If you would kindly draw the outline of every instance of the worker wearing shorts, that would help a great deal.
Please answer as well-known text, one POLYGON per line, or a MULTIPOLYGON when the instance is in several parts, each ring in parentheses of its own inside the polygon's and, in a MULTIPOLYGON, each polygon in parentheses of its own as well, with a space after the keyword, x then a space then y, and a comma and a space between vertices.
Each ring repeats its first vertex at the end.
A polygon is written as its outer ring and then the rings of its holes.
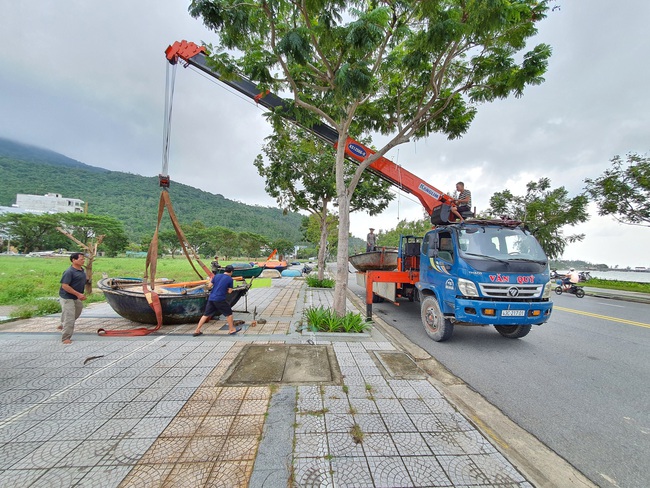
POLYGON ((229 327, 229 335, 237 334, 242 328, 235 328, 234 324, 233 313, 230 305, 226 300, 227 295, 233 291, 233 283, 232 274, 234 269, 231 265, 227 265, 223 274, 215 274, 212 279, 212 287, 204 313, 199 322, 193 336, 198 336, 202 335, 201 329, 203 325, 215 315, 222 315, 225 317, 229 327))

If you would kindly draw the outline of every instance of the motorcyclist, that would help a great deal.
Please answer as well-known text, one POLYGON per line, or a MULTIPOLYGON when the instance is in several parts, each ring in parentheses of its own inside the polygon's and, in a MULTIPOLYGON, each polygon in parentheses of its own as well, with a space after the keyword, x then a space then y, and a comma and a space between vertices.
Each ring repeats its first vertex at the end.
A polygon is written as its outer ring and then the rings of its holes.
POLYGON ((570 289, 572 285, 576 285, 579 281, 579 273, 574 269, 576 268, 571 267, 568 274, 567 274, 563 280, 563 286, 565 291, 568 291, 570 289))

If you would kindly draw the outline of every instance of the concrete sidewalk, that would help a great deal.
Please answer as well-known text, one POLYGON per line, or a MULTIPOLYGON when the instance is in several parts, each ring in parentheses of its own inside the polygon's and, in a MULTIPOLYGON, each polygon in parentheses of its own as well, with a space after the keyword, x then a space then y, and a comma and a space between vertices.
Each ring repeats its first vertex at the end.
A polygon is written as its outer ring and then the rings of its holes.
MULTIPOLYGON (((431 486, 459 487, 482 486, 524 487, 549 485, 543 471, 556 471, 574 486, 589 486, 589 482, 558 460, 536 470, 513 462, 502 454, 510 452, 474 413, 466 415, 451 399, 444 385, 420 367, 385 325, 376 324, 368 334, 325 336, 302 331, 305 308, 331 304, 332 290, 307 288, 302 279, 286 278, 274 280, 271 288, 254 289, 236 307, 235 318, 246 321, 240 334, 228 337, 224 320, 207 323, 202 337, 191 337, 195 324, 168 326, 150 336, 129 338, 98 337, 97 328, 122 329, 140 326, 116 315, 105 303, 87 307, 77 323, 72 345, 61 345, 58 315, 0 324, 0 346, 4 352, 0 360, 0 486, 4 487, 239 486, 265 487, 304 486, 394 487, 431 486), (245 363, 254 347, 265 348, 263 356, 286 357, 278 371, 278 381, 261 380, 277 365, 245 363), (253 311, 267 323, 251 327, 253 311), (329 368, 310 367, 327 357, 329 368), (236 377, 248 368, 257 374, 236 377)), ((348 301, 348 310, 359 311, 354 301, 348 301)))

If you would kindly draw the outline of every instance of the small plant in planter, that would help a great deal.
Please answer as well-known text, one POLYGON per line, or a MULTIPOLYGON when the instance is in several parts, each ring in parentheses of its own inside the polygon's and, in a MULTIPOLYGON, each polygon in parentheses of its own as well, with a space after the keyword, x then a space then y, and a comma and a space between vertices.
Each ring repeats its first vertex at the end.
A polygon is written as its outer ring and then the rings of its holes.
POLYGON ((322 306, 308 308, 304 311, 309 330, 316 332, 333 332, 362 333, 370 326, 359 313, 347 312, 343 317, 338 317, 333 310, 325 308, 322 306))
POLYGON ((319 280, 316 276, 307 276, 305 279, 308 286, 315 288, 334 288, 335 284, 334 280, 327 278, 322 279, 324 280, 319 280))

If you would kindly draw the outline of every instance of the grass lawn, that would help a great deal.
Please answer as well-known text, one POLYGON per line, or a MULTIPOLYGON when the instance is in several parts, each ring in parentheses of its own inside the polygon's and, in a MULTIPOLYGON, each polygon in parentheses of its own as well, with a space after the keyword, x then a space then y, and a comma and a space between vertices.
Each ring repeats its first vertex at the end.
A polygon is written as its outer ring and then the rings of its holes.
MULTIPOLYGON (((57 297, 62 273, 70 264, 68 257, 44 258, 38 257, 30 258, 19 256, 0 256, 0 305, 23 305, 32 303, 39 299, 57 297)), ((100 257, 93 264, 93 274, 92 281, 95 285, 105 272, 109 277, 143 277, 145 268, 145 258, 110 258, 100 257)), ((169 278, 178 281, 190 281, 199 279, 185 258, 162 258, 157 261, 157 278, 169 278)), ((271 278, 256 278, 253 282, 253 288, 271 286, 271 278)), ((103 301, 103 293, 94 293, 91 301, 103 301)))

